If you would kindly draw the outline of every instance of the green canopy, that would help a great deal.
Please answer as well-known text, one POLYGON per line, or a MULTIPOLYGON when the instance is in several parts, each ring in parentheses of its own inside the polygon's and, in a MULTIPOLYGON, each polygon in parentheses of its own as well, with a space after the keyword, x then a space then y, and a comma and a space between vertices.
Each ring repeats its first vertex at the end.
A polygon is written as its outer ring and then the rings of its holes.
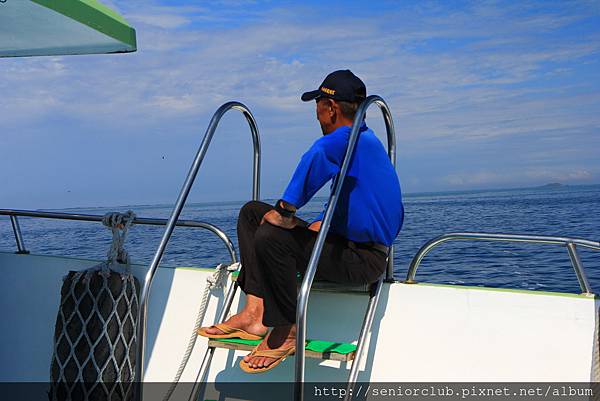
POLYGON ((0 0, 0 57, 112 53, 129 52, 136 52, 136 38, 135 31, 121 15, 94 0, 0 0))

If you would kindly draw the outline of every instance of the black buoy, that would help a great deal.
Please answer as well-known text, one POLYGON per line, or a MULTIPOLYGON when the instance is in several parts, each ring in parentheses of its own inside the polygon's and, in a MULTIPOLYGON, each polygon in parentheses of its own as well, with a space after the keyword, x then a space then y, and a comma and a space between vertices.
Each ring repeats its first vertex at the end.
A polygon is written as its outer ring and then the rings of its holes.
POLYGON ((61 300, 56 322, 54 337, 54 351, 51 364, 51 385, 48 398, 53 401, 95 400, 128 401, 133 400, 133 384, 135 368, 136 328, 138 309, 139 282, 131 273, 129 267, 129 259, 123 247, 127 231, 135 216, 131 211, 126 214, 112 213, 105 216, 102 222, 113 230, 113 241, 108 254, 108 261, 83 271, 70 271, 64 279, 61 291, 61 300))

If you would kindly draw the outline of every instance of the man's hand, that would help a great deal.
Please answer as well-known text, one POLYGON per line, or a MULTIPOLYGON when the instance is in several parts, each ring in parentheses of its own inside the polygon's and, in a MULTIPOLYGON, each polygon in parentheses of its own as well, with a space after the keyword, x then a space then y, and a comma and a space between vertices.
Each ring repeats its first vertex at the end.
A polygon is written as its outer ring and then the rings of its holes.
POLYGON ((265 221, 273 225, 286 229, 291 229, 297 226, 301 221, 301 220, 294 216, 288 218, 284 217, 275 210, 271 210, 265 214, 261 221, 262 225, 265 221))

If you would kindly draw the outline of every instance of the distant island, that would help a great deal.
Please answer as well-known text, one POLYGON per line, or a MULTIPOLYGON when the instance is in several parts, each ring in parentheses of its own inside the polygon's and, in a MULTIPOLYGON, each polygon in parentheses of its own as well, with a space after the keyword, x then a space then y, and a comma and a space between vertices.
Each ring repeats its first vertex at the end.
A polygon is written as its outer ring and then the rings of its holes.
POLYGON ((544 185, 536 187, 533 187, 533 189, 561 189, 566 187, 569 185, 565 185, 560 183, 549 183, 544 185))

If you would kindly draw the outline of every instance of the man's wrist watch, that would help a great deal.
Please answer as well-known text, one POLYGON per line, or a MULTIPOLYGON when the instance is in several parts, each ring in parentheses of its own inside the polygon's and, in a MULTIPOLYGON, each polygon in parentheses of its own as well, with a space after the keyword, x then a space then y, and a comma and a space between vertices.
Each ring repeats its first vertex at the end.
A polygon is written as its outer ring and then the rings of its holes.
POLYGON ((276 202, 274 208, 278 213, 284 217, 289 218, 293 217, 295 213, 296 212, 288 209, 285 209, 282 205, 283 200, 281 199, 276 202))

